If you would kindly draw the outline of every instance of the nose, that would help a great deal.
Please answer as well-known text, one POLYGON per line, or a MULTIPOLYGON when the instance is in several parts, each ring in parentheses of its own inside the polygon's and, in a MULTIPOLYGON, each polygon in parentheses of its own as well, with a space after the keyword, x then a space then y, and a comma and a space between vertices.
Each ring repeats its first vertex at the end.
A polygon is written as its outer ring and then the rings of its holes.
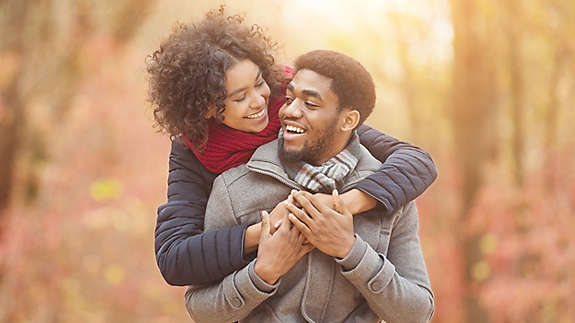
POLYGON ((253 109, 258 110, 256 109, 261 109, 263 105, 265 105, 266 100, 264 96, 260 93, 258 91, 254 91, 252 95, 252 97, 250 101, 250 108, 253 109))
POLYGON ((280 118, 284 119, 285 118, 289 118, 298 119, 303 117, 302 112, 300 107, 300 103, 298 99, 293 100, 290 104, 286 104, 281 108, 279 112, 280 118))

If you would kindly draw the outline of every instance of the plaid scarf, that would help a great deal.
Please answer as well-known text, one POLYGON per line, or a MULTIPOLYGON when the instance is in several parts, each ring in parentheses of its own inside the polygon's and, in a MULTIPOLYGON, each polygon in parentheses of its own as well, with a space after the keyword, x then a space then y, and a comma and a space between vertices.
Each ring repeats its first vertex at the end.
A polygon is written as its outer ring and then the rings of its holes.
POLYGON ((330 159, 321 165, 315 166, 309 164, 301 161, 289 163, 284 162, 284 166, 289 177, 308 190, 315 193, 316 192, 331 193, 333 190, 341 187, 344 179, 357 165, 360 146, 358 137, 354 134, 346 148, 330 159))

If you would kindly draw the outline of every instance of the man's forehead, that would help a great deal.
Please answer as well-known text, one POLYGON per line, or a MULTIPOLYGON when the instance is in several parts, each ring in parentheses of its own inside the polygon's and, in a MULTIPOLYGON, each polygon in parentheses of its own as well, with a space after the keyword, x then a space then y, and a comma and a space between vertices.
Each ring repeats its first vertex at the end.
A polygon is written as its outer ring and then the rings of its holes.
POLYGON ((308 69, 302 69, 297 72, 292 80, 288 86, 289 89, 293 91, 313 91, 317 92, 321 95, 324 96, 332 92, 331 85, 332 79, 308 69))

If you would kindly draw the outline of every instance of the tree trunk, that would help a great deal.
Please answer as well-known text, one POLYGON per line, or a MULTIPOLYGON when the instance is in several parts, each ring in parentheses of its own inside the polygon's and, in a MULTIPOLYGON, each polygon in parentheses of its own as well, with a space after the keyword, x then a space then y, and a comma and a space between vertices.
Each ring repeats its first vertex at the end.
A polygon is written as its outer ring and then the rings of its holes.
POLYGON ((23 107, 18 94, 16 86, 12 86, 2 93, 3 101, 0 107, 0 214, 8 205, 10 200, 13 184, 13 177, 16 158, 20 142, 22 119, 22 115, 23 107))
POLYGON ((402 24, 401 17, 394 16, 393 22, 395 26, 395 30, 397 34, 398 55, 402 66, 403 78, 401 84, 401 88, 407 109, 410 122, 410 128, 412 140, 418 143, 422 138, 422 124, 420 114, 422 113, 418 110, 417 97, 416 95, 417 91, 415 81, 414 73, 409 55, 409 46, 406 39, 409 37, 404 30, 401 24, 402 24))
POLYGON ((563 56, 562 49, 557 45, 555 57, 549 83, 547 108, 545 112, 544 125, 544 145, 543 149, 545 161, 543 166, 546 172, 545 181, 546 191, 550 196, 554 196, 556 189, 556 162, 555 149, 557 145, 557 132, 559 113, 559 100, 557 94, 557 90, 563 66, 563 56))
POLYGON ((525 139, 524 120, 524 84, 522 69, 522 48, 521 44, 522 12, 521 3, 515 0, 510 0, 502 2, 505 9, 505 17, 513 17, 513 19, 506 19, 506 33, 508 44, 508 58, 510 82, 511 118, 513 127, 512 138, 512 148, 513 182, 516 187, 521 188, 524 184, 524 143, 525 139))
MULTIPOLYGON (((21 98, 19 85, 22 78, 23 62, 17 62, 14 72, 6 76, 9 78, 4 88, 0 88, 0 219, 5 209, 9 204, 11 198, 13 185, 15 164, 21 141, 24 111, 24 103, 21 98)), ((0 27, 5 33, 0 40, 0 54, 9 55, 15 57, 19 61, 23 55, 23 40, 21 39, 24 29, 24 18, 30 9, 27 1, 12 1, 0 4, 0 10, 6 10, 11 13, 0 18, 0 27)), ((0 228, 0 237, 2 233, 2 228, 0 228)))
MULTIPOLYGON (((493 121, 496 91, 494 61, 490 54, 491 47, 489 43, 490 30, 486 30, 486 23, 481 15, 479 0, 452 0, 451 5, 454 33, 453 47, 454 51, 453 84, 453 94, 450 115, 452 125, 454 141, 454 153, 457 158, 461 174, 461 204, 458 223, 463 226, 467 221, 475 199, 482 183, 482 168, 488 159, 493 136, 489 135, 489 126, 493 121)), ((488 322, 486 310, 479 303, 477 290, 480 286, 480 282, 475 280, 472 274, 474 268, 481 260, 481 254, 478 243, 480 235, 476 234, 469 235, 463 230, 458 230, 458 234, 465 271, 464 278, 464 284, 467 288, 465 298, 465 310, 466 322, 488 322)))

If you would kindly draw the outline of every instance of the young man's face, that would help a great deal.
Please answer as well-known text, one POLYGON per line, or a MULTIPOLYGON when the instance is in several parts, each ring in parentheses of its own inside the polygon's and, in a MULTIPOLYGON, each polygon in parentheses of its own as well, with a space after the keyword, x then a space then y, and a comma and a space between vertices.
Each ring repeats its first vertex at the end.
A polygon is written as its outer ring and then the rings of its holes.
POLYGON ((339 129, 342 112, 338 110, 339 102, 338 97, 330 88, 332 79, 326 77, 311 70, 304 69, 298 71, 292 81, 288 84, 286 94, 286 102, 279 112, 280 119, 282 123, 283 139, 280 147, 283 158, 290 160, 301 160, 311 164, 318 165, 326 161, 337 154, 347 144, 347 137, 339 129))

